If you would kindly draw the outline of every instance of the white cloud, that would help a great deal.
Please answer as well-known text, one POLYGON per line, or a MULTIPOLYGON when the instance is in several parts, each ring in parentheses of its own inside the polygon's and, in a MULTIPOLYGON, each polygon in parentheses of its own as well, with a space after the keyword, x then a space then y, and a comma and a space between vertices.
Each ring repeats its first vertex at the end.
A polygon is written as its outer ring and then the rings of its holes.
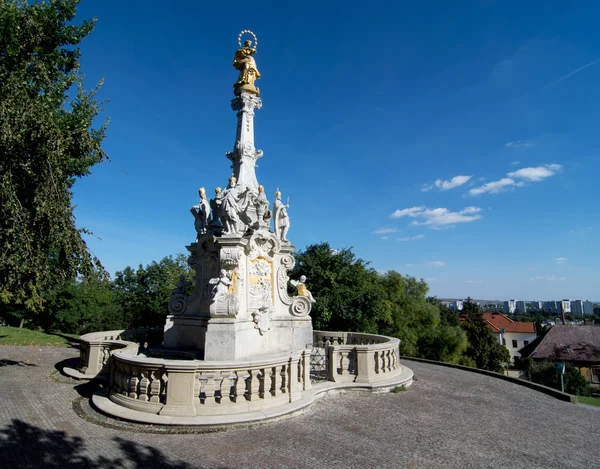
POLYGON ((442 190, 449 190, 463 185, 469 181, 473 176, 462 175, 458 175, 460 176, 456 176, 449 180, 445 180, 437 179, 433 185, 423 187, 421 191, 427 191, 435 187, 442 190))
POLYGON ((508 173, 509 178, 522 179, 531 182, 537 182, 541 181, 546 178, 552 176, 562 168, 562 166, 557 164, 550 164, 542 166, 522 168, 514 172, 508 173))
POLYGON ((389 238, 387 236, 383 236, 379 239, 386 240, 389 238))
POLYGON ((511 187, 515 185, 515 181, 510 178, 503 178, 499 180, 487 183, 481 186, 470 189, 468 193, 469 195, 474 196, 483 194, 488 193, 498 193, 507 190, 511 187))
POLYGON ((468 195, 475 196, 487 193, 497 193, 505 191, 515 187, 523 187, 528 182, 538 182, 548 177, 555 175, 562 167, 562 165, 556 164, 547 164, 542 166, 522 168, 516 171, 508 173, 506 177, 499 180, 490 182, 478 187, 473 188, 468 191, 468 195))
POLYGON ((406 264, 407 267, 443 267, 447 265, 446 262, 442 261, 434 261, 432 262, 426 262, 422 264, 406 264))
POLYGON ((373 232, 373 234, 381 234, 394 233, 398 231, 398 229, 396 228, 381 228, 373 232))
POLYGON ((536 143, 532 141, 524 141, 518 140, 520 141, 515 141, 507 142, 504 147, 513 148, 532 148, 536 146, 536 143))
POLYGON ((457 212, 452 212, 445 208, 425 209, 418 213, 414 214, 410 216, 424 218, 426 221, 413 221, 412 225, 428 225, 432 227, 438 227, 452 225, 458 223, 472 222, 481 218, 480 211, 482 210, 478 207, 466 207, 462 210, 457 212))
POLYGON ((412 207, 405 209, 401 210, 397 210, 389 216, 391 217, 389 218, 399 218, 405 216, 416 216, 413 214, 415 214, 422 211, 424 207, 412 207))
POLYGON ((564 281, 567 279, 565 277, 547 276, 541 275, 537 275, 537 276, 529 278, 530 281, 555 281, 559 280, 564 281))
POLYGON ((512 165, 516 165, 520 164, 520 161, 513 161, 509 163, 512 165))
POLYGON ((481 280, 465 280, 465 283, 472 284, 480 284, 485 283, 481 280))
POLYGON ((470 180, 472 176, 460 175, 456 176, 449 180, 443 181, 439 179, 434 182, 435 186, 440 189, 445 190, 453 189, 454 188, 459 187, 466 183, 470 180))
POLYGON ((568 260, 568 258, 563 257, 559 257, 554 259, 557 264, 565 264, 568 260))
POLYGON ((421 239, 425 236, 422 234, 418 235, 412 237, 409 237, 397 238, 398 241, 409 241, 414 240, 421 239))

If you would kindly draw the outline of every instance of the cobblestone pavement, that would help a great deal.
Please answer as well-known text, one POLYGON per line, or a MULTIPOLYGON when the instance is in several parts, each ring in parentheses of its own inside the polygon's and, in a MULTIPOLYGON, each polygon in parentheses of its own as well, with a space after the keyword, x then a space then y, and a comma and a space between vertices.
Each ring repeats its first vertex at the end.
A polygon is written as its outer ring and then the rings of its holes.
POLYGON ((75 414, 73 402, 84 402, 80 396, 89 392, 85 385, 68 379, 56 372, 55 365, 78 356, 78 350, 44 347, 22 347, 0 346, 0 468, 74 467, 97 468, 288 468, 314 467, 341 468, 367 467, 452 468, 596 468, 600 459, 600 409, 562 402, 527 388, 486 376, 428 364, 404 362, 415 371, 416 382, 405 392, 374 395, 349 393, 321 398, 303 415, 268 425, 213 433, 191 434, 142 433, 134 429, 109 428, 87 420, 75 414))

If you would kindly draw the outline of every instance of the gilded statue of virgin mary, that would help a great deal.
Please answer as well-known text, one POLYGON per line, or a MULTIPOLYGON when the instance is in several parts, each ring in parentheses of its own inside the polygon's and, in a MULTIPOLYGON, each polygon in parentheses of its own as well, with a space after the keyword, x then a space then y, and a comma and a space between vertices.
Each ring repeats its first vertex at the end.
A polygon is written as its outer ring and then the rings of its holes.
POLYGON ((260 74, 257 68, 253 54, 256 53, 256 49, 252 47, 252 41, 247 39, 244 43, 244 47, 240 47, 236 52, 234 57, 233 64, 234 68, 240 71, 238 79, 234 86, 234 92, 238 97, 242 91, 245 91, 259 96, 259 90, 254 84, 255 80, 260 79, 260 74))

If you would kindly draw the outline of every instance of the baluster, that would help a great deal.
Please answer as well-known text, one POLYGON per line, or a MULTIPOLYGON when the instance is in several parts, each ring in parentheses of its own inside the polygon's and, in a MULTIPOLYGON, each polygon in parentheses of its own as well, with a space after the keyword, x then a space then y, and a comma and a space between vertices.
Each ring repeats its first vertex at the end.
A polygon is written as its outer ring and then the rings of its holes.
POLYGON ((201 388, 201 384, 200 379, 201 373, 197 371, 194 375, 194 380, 193 401, 194 405, 198 405, 201 404, 200 397, 201 388))
POLYGON ((235 372, 235 380, 234 399, 236 403, 241 402, 246 398, 245 394, 246 386, 246 382, 247 372, 242 370, 235 372))
POLYGON ((161 374, 160 378, 160 382, 161 386, 160 389, 159 402, 166 405, 167 388, 169 384, 168 383, 169 378, 167 373, 168 372, 164 371, 161 374))
POLYGON ((121 373, 121 392, 120 392, 123 396, 127 397, 128 393, 128 384, 129 386, 128 380, 128 376, 129 372, 128 367, 124 366, 123 367, 121 373))
POLYGON ((381 352, 375 351, 373 355, 375 364, 374 362, 375 373, 379 373, 380 372, 379 361, 379 353, 381 352))
POLYGON ((287 382, 288 366, 284 364, 279 368, 277 370, 276 382, 275 389, 276 395, 285 395, 287 388, 287 382))
POLYGON ((214 389, 213 393, 214 397, 214 402, 215 404, 220 403, 223 401, 222 391, 222 387, 224 379, 221 371, 217 371, 214 375, 214 380, 213 378, 214 385, 214 389))
POLYGON ((230 405, 234 403, 235 387, 236 376, 234 372, 229 370, 222 373, 224 374, 222 385, 221 383, 221 394, 220 405, 230 405))
POLYGON ((349 357, 348 358, 349 352, 347 351, 341 351, 340 354, 340 373, 338 374, 344 375, 342 376, 348 375, 348 371, 349 357))
POLYGON ((135 399, 138 397, 137 392, 138 379, 136 374, 134 370, 132 369, 128 377, 128 397, 135 399))
POLYGON ((207 396, 206 389, 206 385, 208 381, 208 377, 206 373, 204 372, 200 372, 198 382, 199 380, 200 386, 199 399, 201 404, 206 404, 207 396))
POLYGON ((158 370, 151 372, 149 376, 150 380, 149 391, 149 402, 160 402, 160 395, 161 381, 160 374, 158 370))
POLYGON ((259 394, 259 390, 261 385, 260 380, 260 370, 256 369, 248 370, 248 377, 246 380, 247 385, 246 388, 246 392, 247 400, 252 401, 257 400, 260 398, 259 394))
POLYGON ((270 392, 270 373, 269 368, 265 369, 264 368, 259 370, 258 378, 259 382, 259 386, 258 393, 259 397, 263 399, 271 397, 270 392))
POLYGON ((148 387, 150 382, 149 377, 149 372, 146 371, 141 374, 141 378, 139 384, 139 400, 146 401, 148 401, 148 387))
POLYGON ((271 383, 271 388, 267 394, 269 394, 274 397, 280 396, 281 392, 281 365, 277 365, 279 366, 275 366, 269 370, 271 373, 271 379, 269 380, 271 383))

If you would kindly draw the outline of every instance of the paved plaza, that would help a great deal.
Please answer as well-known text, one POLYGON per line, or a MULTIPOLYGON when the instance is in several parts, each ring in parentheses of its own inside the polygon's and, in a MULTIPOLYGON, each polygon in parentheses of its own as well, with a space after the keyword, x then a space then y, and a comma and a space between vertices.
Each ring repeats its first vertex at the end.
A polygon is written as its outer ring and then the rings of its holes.
POLYGON ((600 409, 562 402, 533 390, 487 376, 423 363, 404 362, 415 371, 416 382, 405 392, 373 395, 350 393, 320 398, 305 414, 282 421, 252 428, 234 429, 224 432, 175 434, 166 432, 163 427, 140 426, 112 421, 96 414, 89 406, 87 397, 93 388, 84 382, 75 382, 60 374, 56 368, 78 356, 77 349, 1 346, 0 351, 0 468, 74 467, 97 468, 290 468, 312 467, 509 468, 596 468, 600 457, 600 409))

